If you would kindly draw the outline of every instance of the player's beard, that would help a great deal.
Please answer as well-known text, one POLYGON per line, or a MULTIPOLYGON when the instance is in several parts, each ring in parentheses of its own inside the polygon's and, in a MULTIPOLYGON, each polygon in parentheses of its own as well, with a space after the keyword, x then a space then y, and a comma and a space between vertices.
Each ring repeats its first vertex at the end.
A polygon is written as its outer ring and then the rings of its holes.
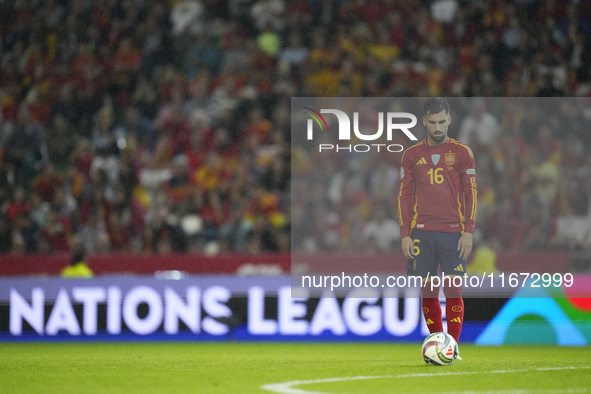
POLYGON ((444 141, 446 137, 447 133, 445 132, 441 132, 443 133, 439 136, 437 136, 433 133, 430 133, 430 136, 433 141, 437 143, 440 143, 444 141))

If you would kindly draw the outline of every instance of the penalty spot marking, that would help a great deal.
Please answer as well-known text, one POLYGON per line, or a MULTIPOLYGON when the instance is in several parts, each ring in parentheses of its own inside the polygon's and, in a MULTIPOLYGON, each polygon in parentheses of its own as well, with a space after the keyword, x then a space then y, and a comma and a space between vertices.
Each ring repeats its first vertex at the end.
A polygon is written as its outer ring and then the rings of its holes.
MULTIPOLYGON (((262 389, 276 393, 285 394, 330 394, 330 393, 305 390, 293 387, 299 385, 321 383, 362 380, 377 379, 388 379, 444 376, 463 375, 493 373, 497 374, 523 372, 549 371, 558 370, 568 370, 589 369, 589 366, 575 367, 570 366, 568 367, 556 367, 510 370, 477 371, 461 372, 421 373, 396 375, 366 376, 342 377, 307 380, 301 380, 279 383, 266 384, 261 387, 262 389)), ((558 390, 546 389, 538 389, 498 390, 474 391, 459 391, 440 393, 441 394, 535 394, 574 393, 589 392, 591 388, 578 388, 574 389, 562 389, 558 390)))

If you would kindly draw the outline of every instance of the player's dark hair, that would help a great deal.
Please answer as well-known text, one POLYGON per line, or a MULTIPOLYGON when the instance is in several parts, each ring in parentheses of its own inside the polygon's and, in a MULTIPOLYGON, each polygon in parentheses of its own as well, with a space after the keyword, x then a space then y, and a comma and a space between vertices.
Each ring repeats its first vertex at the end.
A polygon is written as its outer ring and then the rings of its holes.
POLYGON ((423 111, 424 109, 424 116, 426 117, 431 114, 435 114, 444 110, 448 116, 450 113, 450 107, 448 102, 444 99, 440 97, 434 97, 428 99, 424 104, 423 111))

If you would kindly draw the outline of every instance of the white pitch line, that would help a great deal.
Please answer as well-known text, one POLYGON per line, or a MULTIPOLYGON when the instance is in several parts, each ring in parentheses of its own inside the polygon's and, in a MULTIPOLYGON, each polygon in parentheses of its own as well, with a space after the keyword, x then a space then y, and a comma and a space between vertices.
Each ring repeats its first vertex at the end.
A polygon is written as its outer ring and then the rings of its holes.
MULTIPOLYGON (((589 369, 589 366, 575 367, 570 366, 566 367, 556 367, 510 370, 477 371, 457 372, 427 373, 404 374, 396 375, 341 377, 307 380, 301 380, 279 383, 266 384, 260 387, 268 391, 283 394, 330 394, 330 393, 305 390, 293 387, 298 385, 318 383, 336 382, 373 379, 398 378, 427 377, 461 375, 492 373, 506 373, 527 372, 544 371, 589 369)), ((441 394, 528 394, 578 393, 591 391, 589 388, 577 388, 575 389, 563 389, 559 390, 543 389, 504 390, 482 391, 468 391, 440 393, 441 394)))

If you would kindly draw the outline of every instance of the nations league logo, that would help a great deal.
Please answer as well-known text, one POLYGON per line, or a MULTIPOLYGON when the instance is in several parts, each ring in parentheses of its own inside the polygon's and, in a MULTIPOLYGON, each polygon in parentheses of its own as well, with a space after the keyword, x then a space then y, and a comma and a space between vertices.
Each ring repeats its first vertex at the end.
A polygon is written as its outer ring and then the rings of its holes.
MULTIPOLYGON (((351 122, 349 117, 345 112, 335 109, 321 109, 320 112, 308 107, 301 107, 312 112, 302 112, 311 117, 307 122, 307 140, 313 140, 314 136, 314 120, 318 125, 321 131, 328 130, 328 126, 326 120, 321 114, 332 114, 336 116, 338 123, 338 139, 341 141, 351 141, 351 122)), ((417 120, 416 116, 410 113, 402 112, 389 112, 385 114, 386 122, 386 137, 387 141, 392 141, 394 130, 400 130, 412 141, 418 140, 409 130, 417 124, 417 120), (409 119, 410 123, 394 123, 395 119, 402 119, 400 118, 409 119)), ((369 144, 337 145, 322 143, 318 145, 319 152, 325 150, 329 150, 353 152, 360 152, 360 153, 372 151, 380 152, 380 149, 385 149, 389 152, 395 153, 404 151, 404 147, 399 144, 391 144, 377 143, 369 144)), ((356 138, 363 141, 374 141, 382 137, 384 129, 384 112, 378 112, 378 130, 373 134, 364 134, 359 131, 359 112, 353 112, 353 131, 356 138)))

